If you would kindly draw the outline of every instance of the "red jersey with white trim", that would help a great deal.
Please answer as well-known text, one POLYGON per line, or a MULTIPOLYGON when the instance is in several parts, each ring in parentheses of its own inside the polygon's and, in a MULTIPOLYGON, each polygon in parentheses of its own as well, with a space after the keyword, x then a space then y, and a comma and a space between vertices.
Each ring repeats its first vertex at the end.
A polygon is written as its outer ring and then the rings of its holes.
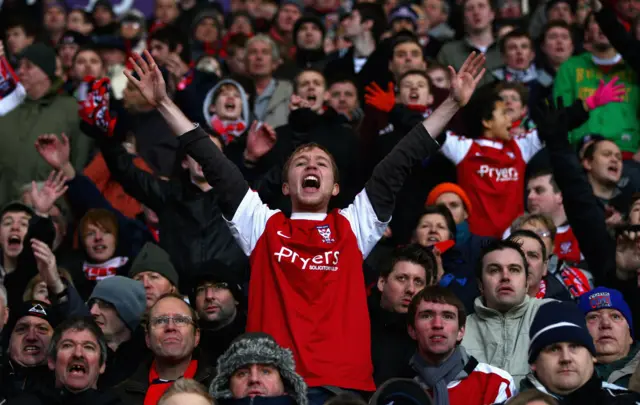
POLYGON ((349 207, 326 214, 293 213, 290 219, 278 210, 271 210, 262 202, 256 192, 249 190, 242 201, 229 225, 232 233, 245 253, 250 256, 251 270, 247 332, 265 332, 273 336, 280 345, 293 351, 298 372, 310 387, 326 385, 365 391, 375 391, 370 348, 370 327, 362 265, 364 259, 382 236, 388 224, 379 221, 365 191, 360 192, 349 207))
MULTIPOLYGON (((470 374, 470 375, 463 379, 450 382, 447 387, 449 396, 449 401, 450 405, 490 405, 496 403, 503 403, 513 396, 517 391, 513 378, 510 374, 503 370, 485 363, 479 363, 470 374)), ((432 389, 428 391, 433 395, 432 389)))
POLYGON ((573 263, 578 263, 583 259, 579 247, 578 242, 570 226, 568 225, 558 226, 554 246, 554 252, 560 260, 564 260, 573 263))
POLYGON ((457 166, 457 175, 458 183, 467 194, 473 207, 473 215, 468 218, 471 232, 478 235, 500 238, 504 230, 509 227, 514 219, 524 213, 524 177, 527 163, 542 146, 535 129, 506 141, 487 139, 470 139, 447 132, 445 142, 440 151, 457 166))

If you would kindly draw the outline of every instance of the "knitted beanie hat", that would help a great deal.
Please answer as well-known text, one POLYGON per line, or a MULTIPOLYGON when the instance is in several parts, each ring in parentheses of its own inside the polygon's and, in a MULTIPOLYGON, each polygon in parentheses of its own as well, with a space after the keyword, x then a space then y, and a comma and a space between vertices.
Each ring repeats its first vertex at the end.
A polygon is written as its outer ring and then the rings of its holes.
POLYGON ((534 318, 529 331, 530 340, 529 349, 529 365, 535 362, 540 352, 546 347, 553 344, 563 342, 570 342, 585 346, 595 357, 596 351, 592 337, 587 328, 584 315, 574 302, 566 302, 552 301, 541 306, 534 318))
POLYGON ((437 200, 442 194, 447 193, 453 193, 459 196, 466 208, 468 215, 471 216, 472 212, 472 205, 470 200, 467 194, 461 187, 454 183, 445 182, 447 183, 441 183, 432 189, 427 198, 425 205, 435 205, 437 200))
POLYGON ((99 299, 113 305, 121 319, 132 332, 136 330, 146 309, 146 295, 144 287, 142 283, 123 276, 114 276, 102 280, 97 283, 89 299, 99 299))
POLYGON ((248 365, 259 364, 271 365, 277 368, 284 384, 285 390, 295 401, 299 405, 307 405, 307 387, 302 377, 295 372, 295 364, 292 352, 278 345, 270 335, 263 333, 245 333, 234 340, 224 354, 218 359, 217 370, 217 375, 210 385, 210 393, 217 399, 231 398, 230 381, 234 372, 240 368, 248 365))
POLYGON ((598 287, 590 291, 581 295, 578 303, 579 307, 586 316, 590 312, 591 312, 603 309, 614 309, 619 311, 625 318, 629 326, 631 337, 634 338, 632 312, 629 306, 625 300, 621 292, 617 290, 604 287, 598 287))

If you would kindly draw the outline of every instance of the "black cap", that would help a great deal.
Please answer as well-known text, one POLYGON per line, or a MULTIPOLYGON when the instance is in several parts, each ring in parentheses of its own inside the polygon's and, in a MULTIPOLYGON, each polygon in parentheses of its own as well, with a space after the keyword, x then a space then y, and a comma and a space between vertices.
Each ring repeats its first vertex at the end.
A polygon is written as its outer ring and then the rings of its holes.
POLYGON ((197 287, 204 282, 211 282, 226 283, 235 300, 242 305, 245 300, 243 288, 243 283, 242 279, 243 269, 229 266, 222 262, 215 260, 211 260, 200 266, 199 270, 194 272, 189 281, 188 291, 191 304, 195 307, 195 299, 197 287))
POLYGON ((299 18, 296 22, 293 29, 293 34, 294 42, 297 37, 297 33, 301 26, 305 23, 311 23, 315 25, 319 28, 322 33, 322 38, 324 38, 326 34, 326 29, 320 18, 312 14, 306 14, 299 18))
POLYGON ((43 319, 47 321, 51 327, 55 329, 57 323, 50 305, 44 302, 36 300, 23 302, 17 310, 11 310, 11 320, 9 329, 12 333, 15 326, 20 319, 26 316, 31 316, 43 319))
POLYGON ((550 0, 546 3, 545 8, 545 14, 554 6, 559 3, 563 3, 562 2, 566 3, 570 6, 571 10, 571 11, 574 15, 577 11, 577 2, 573 0, 550 0))

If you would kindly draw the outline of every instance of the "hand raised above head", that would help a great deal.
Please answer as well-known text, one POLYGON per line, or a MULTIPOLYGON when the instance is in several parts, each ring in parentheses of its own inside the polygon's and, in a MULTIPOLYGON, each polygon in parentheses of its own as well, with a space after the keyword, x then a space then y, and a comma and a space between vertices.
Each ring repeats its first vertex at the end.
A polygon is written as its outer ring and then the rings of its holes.
POLYGON ((481 53, 472 52, 467 58, 457 73, 452 66, 448 66, 451 78, 450 96, 462 107, 468 103, 478 84, 484 75, 486 70, 483 66, 485 62, 485 56, 481 53))
POLYGON ((141 93, 152 106, 157 106, 161 103, 169 98, 166 89, 166 84, 158 66, 149 52, 145 50, 142 56, 136 53, 130 58, 130 62, 133 66, 138 78, 133 77, 132 73, 129 70, 124 72, 127 78, 141 93))

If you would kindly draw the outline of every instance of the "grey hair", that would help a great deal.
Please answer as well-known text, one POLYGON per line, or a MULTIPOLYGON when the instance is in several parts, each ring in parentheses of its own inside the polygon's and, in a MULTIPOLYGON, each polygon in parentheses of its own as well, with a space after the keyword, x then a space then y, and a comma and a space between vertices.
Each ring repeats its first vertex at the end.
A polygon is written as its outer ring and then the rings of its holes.
POLYGON ((277 45, 272 38, 264 34, 259 34, 247 40, 246 47, 247 50, 253 43, 258 42, 264 42, 268 44, 271 48, 271 53, 273 61, 276 62, 280 61, 280 54, 279 49, 277 45))

